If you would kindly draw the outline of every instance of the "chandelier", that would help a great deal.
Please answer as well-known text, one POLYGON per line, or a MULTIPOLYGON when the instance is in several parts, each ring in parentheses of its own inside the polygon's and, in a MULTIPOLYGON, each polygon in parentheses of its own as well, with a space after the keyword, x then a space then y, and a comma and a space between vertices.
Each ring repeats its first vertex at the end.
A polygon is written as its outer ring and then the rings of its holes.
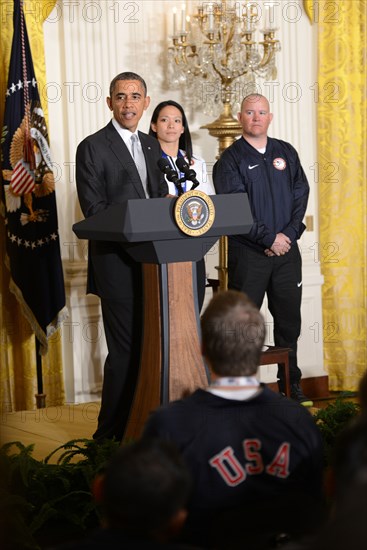
MULTIPOLYGON (((181 5, 181 18, 174 7, 172 43, 168 51, 169 59, 170 81, 175 88, 183 88, 185 96, 185 103, 192 102, 194 107, 208 115, 218 117, 212 122, 202 127, 208 130, 210 135, 218 139, 219 147, 218 157, 243 131, 238 121, 231 113, 239 111, 242 99, 250 93, 258 92, 258 80, 275 80, 277 75, 275 60, 276 53, 280 51, 280 43, 275 37, 276 30, 274 8, 276 3, 271 0, 244 1, 234 0, 222 0, 217 2, 207 1, 197 3, 197 12, 191 16, 186 14, 186 3, 181 5)), ((228 277, 227 259, 228 255, 228 244, 227 237, 221 237, 219 245, 219 264, 217 268, 221 290, 227 289, 228 277)))
POLYGON ((243 97, 255 91, 257 79, 274 80, 276 76, 275 54, 280 50, 280 43, 275 37, 276 29, 274 15, 274 2, 266 0, 247 2, 228 0, 213 2, 201 2, 196 6, 197 11, 192 15, 186 15, 186 3, 182 5, 180 14, 173 8, 173 33, 171 37, 172 43, 168 51, 169 56, 170 82, 176 87, 184 87, 186 100, 192 100, 194 105, 207 115, 218 116, 224 109, 227 115, 237 110, 243 97))

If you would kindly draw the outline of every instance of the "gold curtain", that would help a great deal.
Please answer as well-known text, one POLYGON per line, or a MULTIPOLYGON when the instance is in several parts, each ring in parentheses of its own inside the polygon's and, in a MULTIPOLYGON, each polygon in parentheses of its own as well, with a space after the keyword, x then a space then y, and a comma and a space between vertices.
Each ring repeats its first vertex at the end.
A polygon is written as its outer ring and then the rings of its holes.
MULTIPOLYGON (((35 338, 27 322, 23 316, 15 296, 9 292, 9 273, 4 264, 5 250, 5 236, 4 219, 0 215, 0 255, 1 259, 0 280, 0 338, 0 402, 3 413, 18 410, 30 410, 35 408, 35 395, 37 391, 36 359, 35 338)), ((43 108, 47 122, 47 103, 43 100, 41 92, 46 82, 44 50, 43 23, 56 4, 56 0, 45 2, 26 0, 24 6, 27 28, 35 71, 37 78, 43 108)), ((42 357, 43 383, 43 391, 47 394, 46 402, 47 406, 57 406, 64 403, 64 387, 62 367, 61 337, 59 331, 51 338, 47 355, 42 357)), ((8 0, 0 0, 1 15, 2 19, 0 39, 0 127, 3 127, 4 106, 13 33, 13 3, 8 0)))
POLYGON ((324 359, 329 378, 329 388, 334 391, 357 389, 360 378, 367 366, 366 357, 366 235, 367 203, 366 153, 367 149, 366 134, 366 12, 367 0, 334 1, 318 0, 315 14, 316 1, 312 10, 314 22, 318 25, 318 76, 315 97, 318 108, 318 155, 319 177, 320 249, 321 266, 325 281, 323 287, 324 359))
POLYGON ((312 0, 303 0, 303 3, 305 11, 307 15, 311 22, 312 24, 314 19, 313 15, 314 5, 314 1, 312 0))

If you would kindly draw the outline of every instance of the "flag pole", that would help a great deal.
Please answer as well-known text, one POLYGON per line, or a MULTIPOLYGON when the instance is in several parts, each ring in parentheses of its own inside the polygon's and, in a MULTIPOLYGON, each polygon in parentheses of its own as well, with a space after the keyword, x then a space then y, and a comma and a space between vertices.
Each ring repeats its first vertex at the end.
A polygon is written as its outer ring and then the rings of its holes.
POLYGON ((36 360, 37 382, 37 394, 35 394, 36 402, 37 409, 46 408, 46 395, 43 391, 43 384, 42 361, 42 357, 40 353, 40 344, 39 340, 35 337, 36 345, 36 360))

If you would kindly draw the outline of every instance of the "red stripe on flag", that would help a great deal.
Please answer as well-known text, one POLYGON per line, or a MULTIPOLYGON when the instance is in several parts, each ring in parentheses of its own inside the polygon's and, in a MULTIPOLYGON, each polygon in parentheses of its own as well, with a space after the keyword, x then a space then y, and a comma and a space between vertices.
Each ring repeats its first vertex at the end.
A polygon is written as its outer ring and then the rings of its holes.
POLYGON ((35 186, 35 182, 33 176, 27 168, 27 167, 22 160, 19 160, 14 169, 11 179, 11 184, 10 184, 12 191, 15 195, 20 195, 31 192, 35 186))

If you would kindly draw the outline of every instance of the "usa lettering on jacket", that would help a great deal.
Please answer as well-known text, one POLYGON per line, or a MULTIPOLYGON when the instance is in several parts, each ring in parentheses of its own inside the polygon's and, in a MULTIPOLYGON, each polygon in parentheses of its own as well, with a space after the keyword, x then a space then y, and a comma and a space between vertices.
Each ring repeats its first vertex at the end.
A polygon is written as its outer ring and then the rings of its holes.
POLYGON ((258 475, 263 473, 283 479, 287 478, 290 472, 289 467, 289 462, 291 445, 287 441, 280 444, 273 458, 269 464, 265 465, 261 453, 261 442, 257 439, 244 439, 243 444, 244 457, 247 462, 244 466, 235 455, 232 446, 227 446, 209 460, 209 465, 215 469, 228 486, 234 487, 245 481, 247 476, 258 475))

